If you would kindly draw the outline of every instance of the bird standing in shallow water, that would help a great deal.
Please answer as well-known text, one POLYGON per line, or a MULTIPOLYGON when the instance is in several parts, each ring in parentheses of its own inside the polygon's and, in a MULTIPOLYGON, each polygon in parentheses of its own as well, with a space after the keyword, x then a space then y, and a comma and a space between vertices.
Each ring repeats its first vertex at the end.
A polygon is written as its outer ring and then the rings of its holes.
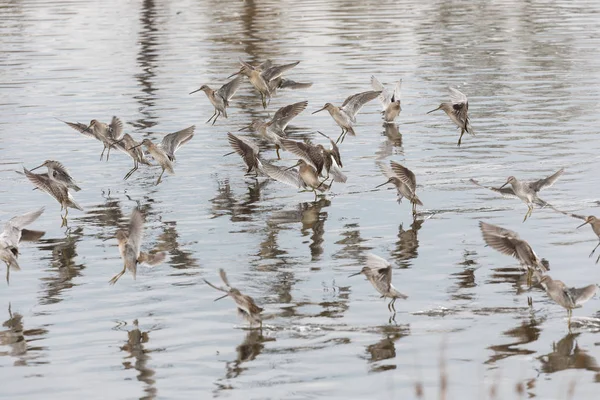
POLYGON ((469 121, 468 112, 468 101, 467 96, 455 88, 449 87, 451 101, 447 102, 441 103, 439 107, 428 112, 428 114, 441 109, 445 112, 461 131, 457 145, 460 146, 463 134, 466 132, 474 136, 474 133, 469 121))
POLYGON ((389 311, 396 311, 394 305, 396 299, 405 299, 409 297, 399 292, 391 283, 392 277, 392 265, 384 259, 374 254, 368 254, 367 257, 366 266, 359 272, 351 275, 348 277, 364 274, 374 287, 382 296, 382 298, 391 298, 388 308, 389 311))
POLYGON ((131 215, 127 231, 123 230, 118 230, 116 236, 121 257, 124 263, 123 270, 112 278, 108 283, 114 285, 125 272, 129 269, 132 274, 134 279, 136 278, 137 266, 140 264, 146 264, 152 266, 159 264, 165 259, 167 253, 163 252, 152 254, 141 252, 141 243, 143 236, 143 217, 139 209, 135 208, 131 215))
POLYGON ((44 166, 47 167, 48 172, 47 175, 51 180, 63 184, 69 188, 75 191, 80 191, 81 189, 76 183, 64 165, 57 161, 51 160, 46 160, 43 164, 30 170, 33 171, 44 166))
POLYGON ((123 125, 119 118, 113 116, 110 124, 103 123, 93 119, 88 126, 81 123, 73 123, 62 121, 72 128, 89 137, 96 139, 103 143, 104 147, 100 159, 101 161, 105 150, 108 149, 106 161, 108 161, 110 150, 114 143, 120 139, 123 131, 123 125))
POLYGON ((212 123, 213 126, 219 116, 223 115, 225 119, 228 118, 226 110, 229 105, 229 101, 235 94, 242 82, 242 77, 238 76, 215 91, 206 85, 203 85, 198 89, 189 93, 192 94, 200 91, 204 91, 209 100, 214 107, 215 110, 213 115, 205 122, 207 123, 213 120, 212 123))
POLYGON ((581 288, 569 288, 561 280, 553 280, 549 275, 545 275, 540 278, 540 283, 551 299, 561 306, 567 309, 568 313, 568 326, 570 330, 572 311, 575 308, 580 308, 586 302, 595 295, 598 287, 595 283, 581 288))
POLYGON ((401 203, 402 198, 407 198, 411 203, 413 216, 416 216, 416 206, 418 205, 422 206, 423 204, 417 196, 416 193, 416 178, 413 172, 407 168, 396 162, 390 160, 390 167, 383 163, 378 164, 383 173, 388 179, 387 181, 375 187, 377 188, 392 182, 397 189, 398 197, 398 202, 401 203))
POLYGON ((339 127, 340 125, 342 132, 336 141, 336 143, 341 142, 343 143, 345 136, 348 132, 354 136, 353 124, 356 123, 356 116, 357 114, 365 104, 371 101, 382 93, 379 91, 368 91, 348 96, 340 108, 330 103, 326 103, 322 108, 312 113, 315 114, 326 109, 339 127))
POLYGON ((77 204, 71 195, 67 186, 59 181, 53 180, 46 174, 35 174, 24 168, 23 169, 25 175, 35 187, 45 192, 55 198, 61 204, 61 212, 64 208, 65 214, 63 218, 61 214, 62 221, 61 228, 67 225, 68 208, 74 208, 83 211, 83 208, 77 204))
POLYGON ((191 126, 180 131, 169 134, 165 136, 160 144, 156 145, 149 139, 145 139, 138 145, 133 147, 136 148, 143 145, 147 148, 148 152, 161 167, 162 169, 161 173, 156 183, 157 186, 161 181, 163 175, 166 169, 170 174, 174 174, 173 165, 173 161, 175 161, 175 152, 184 144, 191 140, 194 135, 195 126, 191 126))
POLYGON ((219 273, 222 280, 225 285, 225 288, 216 286, 204 279, 204 282, 215 289, 227 293, 224 295, 214 300, 217 301, 225 297, 230 296, 236 304, 239 312, 249 321, 251 325, 255 323, 259 323, 262 330, 262 319, 260 314, 263 310, 262 308, 257 306, 254 300, 250 296, 242 294, 238 289, 231 287, 228 280, 225 272, 223 269, 219 269, 219 273))
POLYGON ((19 244, 22 240, 27 241, 33 241, 37 240, 43 236, 46 232, 28 230, 23 228, 38 219, 40 215, 45 211, 43 207, 38 210, 11 218, 4 226, 3 230, 0 234, 0 259, 6 263, 7 269, 6 280, 9 284, 10 269, 21 270, 17 260, 19 253, 19 244))
POLYGON ((382 114, 386 123, 393 123, 400 113, 402 109, 401 107, 400 92, 402 80, 397 82, 392 93, 391 93, 373 76, 371 76, 371 85, 375 91, 380 91, 381 93, 378 97, 382 106, 382 114))
MULTIPOLYGON (((598 236, 599 242, 592 251, 589 256, 590 257, 592 256, 600 244, 600 220, 594 216, 589 216, 585 218, 585 222, 577 227, 578 228, 579 228, 587 224, 590 224, 594 233, 598 236)), ((596 261, 596 265, 600 260, 600 256, 599 256, 596 261)), ((573 216, 577 217, 579 217, 574 214, 572 214, 573 216)))

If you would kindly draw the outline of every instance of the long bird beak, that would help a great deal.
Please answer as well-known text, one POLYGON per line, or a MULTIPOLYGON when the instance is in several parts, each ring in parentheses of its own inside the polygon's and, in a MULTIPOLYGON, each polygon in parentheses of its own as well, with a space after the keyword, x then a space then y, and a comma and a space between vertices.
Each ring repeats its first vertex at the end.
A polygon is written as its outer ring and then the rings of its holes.
POLYGON ((441 106, 437 108, 426 113, 429 114, 433 112, 441 109, 441 106))
POLYGON ((231 155, 237 152, 233 151, 228 153, 227 153, 223 155, 223 157, 231 155))
POLYGON ((189 93, 190 95, 197 92, 201 90, 202 89, 198 89, 189 93))
POLYGON ((238 130, 238 132, 240 131, 244 131, 250 129, 250 125, 243 127, 238 130))
POLYGON ((42 167, 43 167, 43 164, 30 170, 31 171, 33 171, 42 167))
POLYGON ((355 273, 348 276, 349 277, 351 277, 356 276, 361 274, 361 272, 357 272, 359 273, 355 273))
POLYGON ((228 79, 232 77, 241 73, 241 70, 237 72, 232 74, 225 79, 228 79))
POLYGON ((390 178, 389 180, 375 187, 376 188, 378 188, 387 184, 391 182, 392 181, 390 178))
POLYGON ((577 229, 589 223, 591 221, 587 221, 582 224, 578 226, 577 226, 576 230, 577 229))
POLYGON ((143 145, 144 144, 141 144, 128 148, 128 150, 131 150, 139 147, 143 145))
POLYGON ((300 163, 297 163, 293 165, 292 166, 285 169, 285 171, 289 170, 296 167, 300 165, 300 163))
POLYGON ((505 187, 507 185, 508 185, 509 182, 507 181, 506 183, 502 185, 499 189, 501 189, 505 187))
POLYGON ((226 294, 214 300, 215 302, 224 298, 228 296, 228 294, 226 294))
POLYGON ((324 110, 326 107, 324 107, 320 109, 310 114, 315 114, 319 112, 324 110))

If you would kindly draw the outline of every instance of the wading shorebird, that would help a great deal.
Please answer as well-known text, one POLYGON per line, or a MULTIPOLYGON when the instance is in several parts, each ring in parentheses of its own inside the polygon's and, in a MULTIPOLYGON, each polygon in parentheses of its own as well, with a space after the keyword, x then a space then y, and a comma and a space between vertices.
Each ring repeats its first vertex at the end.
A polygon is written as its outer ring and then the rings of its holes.
POLYGON ((214 300, 217 301, 228 296, 229 296, 233 299, 237 306, 238 311, 248 320, 250 324, 259 323, 260 325, 260 329, 262 329, 262 319, 260 314, 263 310, 263 308, 257 306, 254 300, 250 296, 242 294, 238 289, 231 287, 228 280, 225 272, 223 269, 219 269, 219 273, 222 280, 226 287, 220 287, 216 286, 204 279, 204 282, 215 289, 226 293, 226 294, 214 300))
POLYGON ((598 288, 597 284, 593 284, 580 288, 569 288, 561 280, 554 280, 548 275, 543 275, 540 279, 540 283, 550 298, 561 306, 567 309, 568 315, 568 327, 570 330, 571 324, 572 309, 583 307, 581 306, 594 296, 598 288))
POLYGON ((43 207, 38 210, 30 212, 22 215, 13 217, 4 225, 4 229, 0 234, 0 259, 6 263, 7 268, 6 281, 9 283, 10 272, 11 268, 15 270, 21 270, 18 263, 19 249, 19 243, 22 241, 33 241, 37 240, 43 236, 46 232, 30 230, 23 228, 38 219, 40 215, 45 211, 43 207))
MULTIPOLYGON (((599 241, 590 254, 589 257, 592 257, 596 250, 600 245, 600 221, 597 217, 593 216, 589 216, 585 217, 583 215, 564 213, 575 218, 580 219, 586 221, 577 227, 578 229, 590 223, 591 228, 598 238, 599 241)), ((596 259, 596 265, 600 260, 600 256, 596 259)))
POLYGON ((390 263, 384 259, 374 254, 368 254, 367 256, 366 265, 360 272, 349 275, 351 277, 364 274, 376 290, 380 293, 382 298, 389 298, 392 300, 388 304, 388 310, 396 312, 394 304, 397 299, 405 299, 409 297, 401 293, 392 285, 392 267, 390 263))
POLYGON ((338 147, 333 142, 334 148, 331 150, 326 149, 320 144, 316 145, 282 138, 281 142, 285 149, 303 160, 315 170, 317 175, 324 178, 323 182, 331 177, 334 182, 346 183, 347 179, 339 167, 338 160, 341 164, 340 156, 338 147))
POLYGON ((460 146, 463 134, 466 132, 474 136, 475 135, 470 123, 468 115, 468 100, 466 95, 454 88, 448 86, 451 101, 447 102, 441 103, 439 107, 428 112, 428 114, 441 109, 445 112, 461 131, 457 145, 460 146))
POLYGON ((246 139, 236 136, 231 133, 227 133, 229 143, 234 150, 234 152, 226 154, 225 156, 231 154, 236 153, 241 156, 243 160, 247 167, 246 174, 250 174, 253 170, 258 177, 259 167, 259 149, 257 145, 246 139))
POLYGON ((115 142, 115 146, 122 151, 131 157, 134 163, 133 168, 124 176, 123 180, 127 180, 138 168, 139 164, 151 165, 146 158, 142 149, 140 146, 141 144, 135 141, 129 134, 125 134, 119 141, 115 142))
POLYGON ((254 67, 240 59, 241 69, 237 72, 229 76, 231 77, 240 74, 241 74, 249 78, 250 83, 255 87, 260 94, 263 107, 266 109, 268 99, 270 102, 271 93, 269 85, 269 82, 281 76, 285 72, 299 64, 299 61, 293 63, 277 66, 273 66, 265 70, 261 70, 260 67, 254 67))
POLYGON ((242 76, 238 76, 215 91, 206 85, 203 85, 198 89, 189 93, 192 94, 202 90, 204 92, 215 109, 214 114, 205 122, 207 123, 213 120, 212 123, 213 126, 219 116, 223 115, 224 118, 228 118, 226 110, 229 105, 229 101, 235 94, 242 82, 242 76))
POLYGON ((382 106, 382 114, 386 123, 393 123, 400 113, 402 109, 401 107, 400 94, 402 80, 398 81, 395 86, 393 92, 390 93, 374 76, 371 76, 371 85, 375 91, 380 91, 381 93, 378 97, 382 106))
POLYGON ((534 270, 543 273, 547 272, 548 262, 544 259, 540 259, 531 247, 525 240, 521 239, 516 232, 494 225, 480 221, 479 225, 485 243, 494 249, 506 255, 512 256, 519 261, 521 266, 529 272, 529 278, 534 270))
POLYGON ((43 167, 47 167, 48 172, 47 175, 51 180, 60 183, 77 192, 81 190, 64 165, 57 161, 53 160, 46 160, 43 164, 30 170, 33 171, 39 168, 43 167))
POLYGON ((113 116, 110 124, 103 123, 93 119, 88 126, 81 123, 73 123, 62 121, 72 128, 87 136, 95 139, 103 143, 104 147, 100 159, 101 161, 105 150, 108 149, 106 161, 108 161, 110 150, 114 143, 120 139, 123 131, 123 125, 119 118, 113 116))
POLYGON ((320 181, 315 169, 310 165, 301 159, 296 164, 291 167, 285 168, 272 165, 259 159, 259 169, 272 179, 296 188, 314 192, 316 202, 317 196, 317 191, 324 192, 329 189, 330 186, 320 181), (299 170, 294 169, 299 165, 299 170))
POLYGON ((514 176, 510 176, 504 184, 498 188, 484 186, 478 183, 479 182, 471 178, 471 182, 481 187, 487 188, 498 193, 499 193, 505 197, 515 197, 521 199, 529 207, 523 221, 524 223, 532 213, 534 204, 545 207, 550 205, 546 202, 538 197, 538 192, 553 185, 556 181, 564 172, 564 168, 561 169, 549 177, 530 182, 521 181, 517 180, 514 176), (512 188, 506 188, 504 187, 510 184, 512 188))
POLYGON ((251 124, 240 129, 239 131, 248 130, 257 134, 263 139, 270 143, 275 145, 277 157, 280 159, 279 150, 282 148, 281 139, 286 136, 285 131, 290 121, 306 109, 308 102, 306 101, 300 102, 285 106, 277 110, 273 117, 270 121, 266 121, 257 119, 253 120, 251 124))
POLYGON ((354 136, 353 124, 356 123, 356 116, 357 114, 365 104, 373 100, 382 93, 380 91, 368 91, 348 96, 341 107, 337 107, 330 103, 326 103, 322 108, 312 113, 314 114, 324 110, 327 110, 338 126, 341 126, 342 132, 336 141, 336 143, 341 142, 343 143, 345 136, 348 132, 354 136))
POLYGON ((388 179, 387 181, 375 187, 378 188, 391 182, 396 187, 398 196, 398 202, 401 203, 402 198, 406 198, 411 202, 413 217, 417 213, 416 209, 417 205, 423 206, 423 204, 416 194, 416 178, 413 172, 407 168, 396 162, 390 160, 390 167, 383 163, 378 163, 379 166, 383 173, 388 179))
POLYGON ((63 183, 53 180, 46 174, 35 174, 23 167, 23 170, 25 175, 35 187, 47 193, 57 200, 61 206, 61 213, 64 208, 65 212, 64 218, 61 214, 62 222, 61 227, 67 226, 68 209, 72 208, 83 211, 83 208, 76 203, 69 191, 69 188, 63 183))
POLYGON ((191 140, 194 135, 195 126, 194 125, 180 131, 169 134, 165 136, 160 144, 156 145, 149 139, 145 139, 138 145, 132 148, 137 148, 143 145, 147 148, 148 152, 161 167, 162 169, 161 173, 156 183, 157 186, 160 183, 165 170, 174 175, 173 165, 173 161, 175 161, 175 152, 184 144, 191 140))
POLYGON ((150 266, 156 265, 162 262, 166 256, 166 252, 161 252, 153 254, 149 254, 141 251, 141 244, 143 236, 143 228, 144 220, 142 214, 137 207, 132 212, 127 230, 117 230, 116 235, 118 242, 119 251, 124 263, 123 270, 112 278, 109 282, 113 286, 128 269, 136 280, 137 266, 141 264, 146 264, 150 266))

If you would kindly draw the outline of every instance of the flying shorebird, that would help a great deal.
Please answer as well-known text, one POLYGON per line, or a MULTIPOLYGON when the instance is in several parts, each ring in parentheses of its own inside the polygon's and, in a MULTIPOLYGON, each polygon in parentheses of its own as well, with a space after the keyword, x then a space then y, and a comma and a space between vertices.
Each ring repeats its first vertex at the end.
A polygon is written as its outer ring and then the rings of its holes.
POLYGON ((125 134, 119 141, 115 142, 115 146, 122 151, 131 157, 134 163, 133 168, 124 176, 123 180, 126 180, 137 170, 140 163, 147 165, 151 165, 149 161, 147 160, 141 147, 140 148, 140 143, 136 142, 129 134, 125 134))
POLYGON ((43 164, 30 170, 33 171, 44 166, 47 167, 48 172, 46 175, 53 181, 61 183, 69 188, 75 191, 80 191, 81 189, 76 183, 64 165, 57 161, 53 160, 46 160, 43 164))
POLYGON ((333 142, 334 148, 331 150, 326 149, 321 144, 313 145, 312 144, 288 139, 282 139, 281 142, 285 149, 303 160, 316 171, 317 176, 323 176, 327 180, 331 176, 333 181, 344 183, 348 180, 339 167, 338 160, 341 164, 340 156, 338 147, 333 142))
POLYGON ((371 76, 371 85, 375 91, 380 91, 381 93, 378 97, 382 106, 382 114, 386 123, 393 123, 400 113, 402 109, 401 107, 400 92, 402 80, 397 82, 392 93, 391 93, 373 76, 371 76))
POLYGON ((213 115, 205 122, 207 123, 213 120, 212 124, 213 126, 219 116, 223 115, 225 119, 228 118, 226 110, 229 105, 229 101, 235 94, 242 82, 242 76, 238 76, 222 86, 222 87, 215 91, 206 85, 203 85, 198 89, 189 93, 192 94, 200 91, 204 91, 215 110, 213 115))
MULTIPOLYGON (((239 154, 242 158, 247 167, 246 175, 253 171, 258 175, 259 170, 259 149, 257 145, 250 141, 232 134, 228 132, 228 140, 235 153, 239 154)), ((229 153, 225 155, 233 154, 229 153)))
POLYGON ((24 168, 23 169, 25 175, 35 187, 47 193, 56 199, 61 204, 61 211, 65 209, 65 217, 61 215, 62 221, 61 228, 67 225, 68 208, 74 208, 83 211, 83 208, 76 203, 69 191, 69 188, 64 184, 58 181, 52 179, 46 174, 35 174, 24 168))
POLYGON ((108 149, 106 161, 108 161, 110 150, 114 143, 120 139, 123 131, 123 125, 119 118, 113 116, 110 124, 103 123, 93 119, 88 126, 81 123, 73 123, 62 121, 72 128, 89 137, 96 139, 103 143, 104 147, 100 159, 101 161, 105 150, 108 149))
POLYGON ((165 136, 160 144, 156 145, 149 139, 145 139, 138 145, 133 147, 136 148, 143 145, 147 148, 148 152, 161 167, 162 171, 156 183, 157 186, 161 181, 163 175, 166 169, 170 174, 174 174, 173 165, 173 161, 175 161, 175 152, 184 144, 191 140, 194 135, 195 126, 194 125, 177 132, 171 133, 165 136))
POLYGON ((471 178, 471 182, 481 187, 487 188, 498 193, 499 193, 505 197, 515 197, 520 199, 528 205, 528 210, 523 221, 524 222, 533 213, 533 205, 536 204, 542 207, 549 206, 549 203, 546 202, 538 197, 538 192, 553 185, 562 174, 564 172, 564 168, 562 168, 550 176, 536 181, 528 182, 517 180, 514 176, 510 176, 504 184, 499 188, 484 186, 478 183, 479 182, 471 178), (505 188, 509 183, 512 187, 510 188, 505 188))
POLYGON ((0 234, 0 259, 6 263, 7 269, 6 280, 9 284, 10 269, 21 270, 18 263, 19 249, 19 243, 22 241, 33 241, 37 240, 43 236, 46 232, 25 229, 24 227, 32 223, 45 211, 43 207, 38 210, 30 212, 22 215, 13 217, 4 225, 4 229, 0 234))
POLYGON ((241 69, 237 72, 229 76, 231 77, 238 74, 241 74, 248 77, 250 82, 257 90, 260 93, 263 107, 266 109, 267 105, 267 100, 270 100, 271 95, 271 91, 269 86, 269 82, 281 76, 285 72, 299 64, 299 61, 292 63, 278 66, 274 66, 264 70, 264 71, 258 67, 254 67, 240 59, 241 69))
POLYGON ((390 160, 390 167, 383 163, 378 163, 379 166, 383 173, 388 179, 387 181, 377 186, 375 188, 391 183, 396 187, 398 196, 398 202, 401 203, 402 198, 407 198, 411 203, 413 216, 416 215, 416 206, 418 205, 422 206, 423 204, 416 194, 416 178, 413 172, 407 168, 396 162, 390 160))
POLYGON ((345 136, 349 131, 351 135, 355 135, 353 128, 353 124, 356 123, 356 115, 367 102, 371 101, 381 94, 381 91, 368 91, 348 96, 341 107, 337 107, 330 103, 326 103, 322 108, 312 113, 314 114, 324 110, 327 110, 338 126, 341 126, 342 132, 336 141, 336 143, 340 141, 343 142, 345 136))
POLYGON ((219 273, 222 280, 226 287, 220 287, 216 286, 204 279, 204 282, 215 289, 226 293, 226 294, 214 300, 217 301, 225 297, 229 296, 233 299, 237 306, 238 310, 251 324, 258 323, 260 324, 260 329, 262 329, 262 319, 260 314, 263 310, 262 308, 257 306, 254 300, 250 296, 242 294, 238 289, 231 287, 228 280, 225 272, 223 269, 219 269, 219 273))
MULTIPOLYGON (((298 82, 278 76, 273 78, 268 81, 268 85, 271 96, 275 94, 278 89, 303 89, 311 87, 312 83, 308 82, 306 83, 298 82)), ((256 69, 260 70, 263 75, 268 77, 272 75, 279 70, 277 68, 286 67, 287 65, 276 66, 272 64, 271 60, 267 60, 260 64, 256 69)))
POLYGON ((272 165, 259 159, 259 169, 271 178, 275 180, 298 189, 303 189, 314 192, 316 202, 317 196, 317 191, 324 192, 329 189, 330 186, 320 181, 315 169, 301 158, 297 163, 291 167, 285 168, 272 165), (298 171, 294 168, 299 166, 298 171))
POLYGON ((282 147, 280 139, 286 136, 285 130, 290 121, 306 109, 308 102, 306 101, 300 102, 285 106, 277 110, 270 121, 266 121, 258 119, 253 120, 251 124, 238 130, 240 131, 249 130, 258 134, 262 138, 275 146, 278 159, 280 159, 279 151, 282 147))
POLYGON ((131 215, 127 231, 121 229, 116 232, 116 236, 121 257, 124 263, 123 270, 112 278, 109 282, 113 286, 127 270, 130 270, 134 279, 136 278, 137 266, 141 264, 145 264, 152 266, 159 264, 165 259, 166 253, 162 252, 151 254, 140 251, 143 234, 143 228, 144 220, 142 214, 138 208, 134 208, 131 215))
POLYGON ((540 280, 540 283, 551 299, 561 306, 567 309, 568 313, 568 326, 570 330, 572 311, 575 308, 580 308, 586 302, 595 295, 598 287, 595 283, 581 288, 569 288, 561 280, 554 280, 548 275, 543 275, 540 280))
POLYGON ((525 240, 521 239, 517 233, 507 229, 480 221, 479 225, 482 233, 483 238, 487 245, 504 254, 516 258, 527 271, 538 271, 543 273, 547 272, 548 262, 544 259, 540 259, 531 247, 525 240))
POLYGON ((460 146, 463 134, 466 132, 474 136, 474 133, 470 124, 468 113, 468 100, 466 95, 454 88, 448 86, 451 101, 441 103, 439 107, 428 112, 428 114, 441 109, 445 112, 461 131, 457 145, 460 146))
MULTIPOLYGON (((594 216, 587 216, 576 214, 569 213, 557 210, 564 214, 584 221, 581 225, 577 226, 577 230, 578 229, 590 223, 591 228, 598 238, 599 241, 590 254, 589 257, 592 257, 596 250, 600 245, 600 219, 594 216)), ((600 260, 600 256, 596 259, 596 265, 600 260)))
POLYGON ((382 296, 382 298, 391 298, 388 308, 389 311, 396 311, 394 304, 397 299, 405 299, 409 297, 401 293, 392 285, 392 267, 390 263, 384 259, 374 254, 368 254, 367 257, 366 266, 359 272, 351 275, 348 277, 364 274, 374 287, 382 296))

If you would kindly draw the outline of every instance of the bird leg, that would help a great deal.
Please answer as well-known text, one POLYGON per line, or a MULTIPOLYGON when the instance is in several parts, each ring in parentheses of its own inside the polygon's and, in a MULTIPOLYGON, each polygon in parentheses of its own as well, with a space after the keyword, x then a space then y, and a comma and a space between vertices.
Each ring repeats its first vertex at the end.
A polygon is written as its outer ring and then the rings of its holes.
POLYGON ((568 328, 570 332, 571 329, 571 321, 572 311, 571 309, 567 309, 568 313, 568 328))
POLYGON ((533 208, 531 205, 528 205, 528 210, 526 214, 525 215, 523 222, 525 222, 530 215, 532 214, 533 208))
POLYGON ((156 183, 157 186, 161 181, 163 175, 165 171, 165 169, 163 168, 161 173, 156 183))
POLYGON ((318 197, 316 189, 313 189, 314 194, 315 196, 315 201, 314 199, 315 203, 318 199, 318 197))
POLYGON ((108 148, 106 161, 108 162, 109 158, 110 152, 112 145, 109 144, 108 148))
POLYGON ((343 143, 343 139, 342 139, 344 135, 345 131, 345 130, 342 126, 342 130, 340 135, 336 141, 336 145, 340 140, 341 138, 343 143))
POLYGON ((265 109, 267 108, 266 97, 263 92, 259 93, 261 94, 261 99, 264 110, 265 109))
POLYGON ((210 125, 214 125, 219 116, 221 116, 221 112, 217 110, 217 115, 213 120, 212 124, 210 125))
POLYGON ((5 266, 7 267, 7 271, 6 278, 7 284, 9 284, 10 270, 10 265, 8 264, 5 266))
POLYGON ((600 245, 600 241, 599 241, 595 248, 592 251, 589 256, 590 257, 594 254, 596 250, 600 245))
POLYGON ((123 179, 123 180, 127 180, 138 168, 138 163, 135 159, 134 162, 134 167, 127 173, 123 179))
POLYGON ((101 154, 100 161, 102 161, 104 153, 106 149, 106 148, 105 144, 103 150, 101 154))
POLYGON ((217 111, 216 108, 213 114, 205 123, 209 123, 213 118, 214 117, 217 115, 217 111))
POLYGON ((281 160, 279 152, 280 148, 281 147, 277 144, 275 144, 276 153, 279 161, 280 160, 281 160))
POLYGON ((597 265, 600 260, 600 254, 596 261, 596 263, 597 265))
POLYGON ((393 298, 391 302, 389 303, 390 311, 396 312, 395 305, 396 298, 393 298))
POLYGON ((66 207, 65 210, 65 215, 64 217, 61 215, 62 220, 61 227, 68 227, 68 222, 67 218, 68 214, 68 207, 66 207))
POLYGON ((461 133, 458 141, 457 146, 460 147, 462 138, 465 131, 465 129, 463 128, 461 128, 461 133))
POLYGON ((111 279, 109 282, 110 285, 114 285, 126 271, 126 265, 124 265, 123 268, 123 270, 112 278, 111 279))

